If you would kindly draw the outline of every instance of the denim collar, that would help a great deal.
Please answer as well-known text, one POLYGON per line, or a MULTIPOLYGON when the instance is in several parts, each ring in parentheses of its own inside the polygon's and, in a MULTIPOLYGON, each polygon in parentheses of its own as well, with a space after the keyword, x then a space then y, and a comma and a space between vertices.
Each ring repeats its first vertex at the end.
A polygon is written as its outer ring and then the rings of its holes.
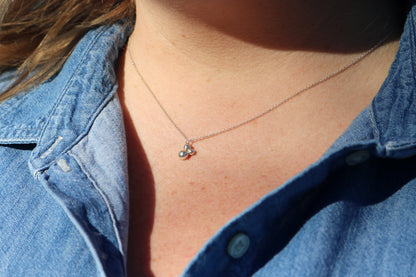
POLYGON ((13 145, 20 144, 36 144, 31 159, 31 166, 35 175, 47 167, 62 153, 69 149, 87 134, 89 129, 97 115, 116 93, 117 85, 115 70, 115 64, 120 51, 125 44, 131 31, 130 27, 121 22, 110 26, 104 26, 90 32, 80 41, 58 75, 32 90, 24 94, 19 95, 5 102, 0 105, 0 143, 13 145))
POLYGON ((379 92, 372 101, 371 108, 371 117, 374 127, 374 134, 378 144, 378 150, 382 152, 388 157, 405 157, 415 151, 416 147, 416 93, 415 70, 416 66, 415 27, 415 23, 416 7, 413 7, 408 17, 400 43, 400 47, 389 73, 379 92))

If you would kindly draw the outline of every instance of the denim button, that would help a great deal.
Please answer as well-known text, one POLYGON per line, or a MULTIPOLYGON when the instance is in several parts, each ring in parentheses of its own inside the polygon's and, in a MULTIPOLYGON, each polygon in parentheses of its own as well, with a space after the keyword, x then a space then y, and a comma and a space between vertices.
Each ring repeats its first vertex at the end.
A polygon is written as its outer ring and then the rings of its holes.
POLYGON ((367 150, 360 150, 350 154, 346 157, 345 161, 347 165, 352 166, 357 165, 364 162, 370 158, 370 152, 367 150))
POLYGON ((242 233, 238 233, 231 239, 228 245, 227 250, 228 255, 235 259, 238 259, 242 257, 247 251, 249 247, 250 243, 250 239, 246 234, 242 233))

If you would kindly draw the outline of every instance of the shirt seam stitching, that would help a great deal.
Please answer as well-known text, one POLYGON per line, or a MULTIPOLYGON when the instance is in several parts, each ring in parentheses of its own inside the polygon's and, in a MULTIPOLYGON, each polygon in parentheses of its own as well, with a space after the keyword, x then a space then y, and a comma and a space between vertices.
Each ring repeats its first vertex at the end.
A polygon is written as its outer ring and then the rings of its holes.
POLYGON ((118 248, 120 252, 123 256, 124 258, 124 254, 121 240, 120 235, 117 228, 117 225, 114 213, 113 213, 107 197, 103 191, 98 186, 96 181, 91 175, 80 160, 73 154, 69 152, 67 152, 68 155, 76 161, 81 170, 84 174, 90 181, 95 190, 96 190, 103 200, 106 206, 108 212, 110 216, 112 222, 113 230, 116 236, 118 245, 118 248))
MULTIPOLYGON (((79 59, 75 70, 73 70, 65 85, 62 89, 62 91, 59 96, 54 106, 51 111, 49 116, 42 129, 39 140, 41 142, 45 135, 45 133, 51 123, 52 119, 56 116, 56 112, 59 106, 61 106, 63 100, 67 94, 68 90, 70 86, 74 81, 74 76, 78 76, 77 72, 78 73, 83 65, 88 53, 90 52, 92 48, 96 43, 98 39, 104 32, 106 28, 102 28, 88 44, 83 52, 83 56, 79 59)), ((62 153, 66 152, 73 147, 79 139, 79 135, 74 141, 73 144, 69 145, 66 150, 62 151, 62 153)))

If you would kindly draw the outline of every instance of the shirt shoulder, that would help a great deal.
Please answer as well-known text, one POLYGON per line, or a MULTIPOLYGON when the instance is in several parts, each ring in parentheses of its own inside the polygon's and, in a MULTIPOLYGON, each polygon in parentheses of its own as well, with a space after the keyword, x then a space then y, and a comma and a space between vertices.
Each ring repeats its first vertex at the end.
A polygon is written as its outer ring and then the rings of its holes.
MULTIPOLYGON (((106 97, 113 92, 112 88, 117 85, 114 69, 114 64, 131 31, 131 26, 123 21, 116 24, 100 27, 89 32, 80 40, 65 63, 62 69, 54 76, 40 85, 0 103, 0 143, 6 144, 13 143, 33 143, 41 141, 41 134, 51 116, 59 112, 63 118, 67 112, 83 109, 90 104, 84 100, 93 102, 106 97), (69 98, 78 98, 77 101, 70 101, 69 98), (88 100, 85 96, 91 96, 88 100)), ((0 75, 0 88, 6 87, 14 77, 15 72, 6 72, 0 75)))
MULTIPOLYGON (((116 99, 117 84, 114 69, 115 62, 130 33, 130 26, 120 23, 93 29, 81 39, 58 74, 37 87, 16 96, 0 104, 0 196, 2 200, 0 204, 0 232, 0 275, 27 276, 40 275, 89 276, 110 274, 123 277, 124 267, 123 257, 124 251, 120 236, 124 237, 126 210, 121 202, 125 203, 127 190, 122 186, 125 182, 123 167, 124 149, 118 145, 123 140, 120 111, 116 99), (112 145, 99 143, 98 139, 105 139, 112 145), (120 190, 120 196, 115 196, 114 186, 120 190), (119 173, 112 174, 110 166, 119 173), (113 201, 109 194, 114 196, 113 201)), ((12 78, 12 73, 0 75, 0 88, 12 78)))

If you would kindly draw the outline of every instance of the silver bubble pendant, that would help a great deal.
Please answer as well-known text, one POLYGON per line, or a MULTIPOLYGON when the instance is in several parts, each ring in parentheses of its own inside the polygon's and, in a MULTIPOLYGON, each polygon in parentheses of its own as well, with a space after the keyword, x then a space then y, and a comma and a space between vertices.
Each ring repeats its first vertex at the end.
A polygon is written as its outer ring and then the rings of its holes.
POLYGON ((179 157, 184 160, 187 159, 188 159, 192 156, 196 154, 196 152, 189 143, 186 143, 184 146, 184 150, 180 151, 179 153, 179 157))

